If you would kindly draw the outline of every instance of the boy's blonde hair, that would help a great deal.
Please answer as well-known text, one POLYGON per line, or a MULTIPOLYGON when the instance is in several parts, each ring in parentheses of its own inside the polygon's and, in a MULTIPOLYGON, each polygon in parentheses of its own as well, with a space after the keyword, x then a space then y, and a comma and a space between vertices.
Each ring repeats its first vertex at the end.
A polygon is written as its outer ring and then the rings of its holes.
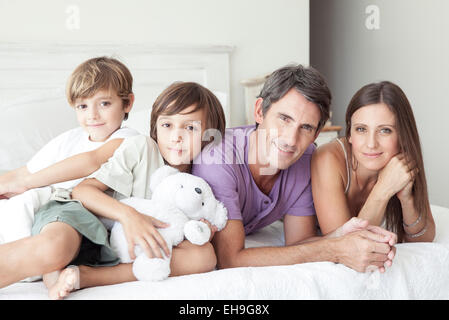
POLYGON ((129 94, 132 94, 132 87, 133 79, 130 71, 123 63, 113 58, 103 56, 90 59, 82 63, 74 70, 68 80, 66 88, 66 94, 69 104, 73 106, 77 99, 90 97, 100 90, 112 90, 116 92, 118 96, 122 99, 124 108, 130 103, 129 94))

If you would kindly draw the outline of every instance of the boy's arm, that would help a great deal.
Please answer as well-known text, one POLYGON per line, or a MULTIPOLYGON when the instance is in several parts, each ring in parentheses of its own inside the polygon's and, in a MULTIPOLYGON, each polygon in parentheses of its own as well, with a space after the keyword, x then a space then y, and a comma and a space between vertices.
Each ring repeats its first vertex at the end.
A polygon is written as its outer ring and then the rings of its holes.
POLYGON ((99 169, 101 165, 107 161, 112 156, 114 152, 120 145, 123 139, 113 139, 95 150, 78 154, 58 162, 44 169, 32 174, 24 167, 20 168, 16 174, 9 173, 0 177, 0 195, 4 195, 8 197, 22 193, 27 190, 65 181, 68 181, 85 177, 99 169))
POLYGON ((26 177, 32 174, 28 170, 26 166, 24 166, 17 169, 8 172, 0 176, 0 199, 9 198, 15 195, 25 192, 27 189, 21 185, 20 181, 25 181, 26 177))
POLYGON ((153 257, 152 251, 156 257, 163 258, 159 249, 162 248, 168 257, 170 252, 165 241, 155 227, 163 228, 168 226, 168 225, 152 217, 140 213, 133 208, 111 197, 104 193, 109 187, 93 177, 85 180, 75 187, 72 192, 72 198, 80 200, 85 208, 97 215, 118 221, 122 224, 128 244, 129 253, 131 258, 135 259, 134 248, 135 245, 140 245, 148 257, 153 257))

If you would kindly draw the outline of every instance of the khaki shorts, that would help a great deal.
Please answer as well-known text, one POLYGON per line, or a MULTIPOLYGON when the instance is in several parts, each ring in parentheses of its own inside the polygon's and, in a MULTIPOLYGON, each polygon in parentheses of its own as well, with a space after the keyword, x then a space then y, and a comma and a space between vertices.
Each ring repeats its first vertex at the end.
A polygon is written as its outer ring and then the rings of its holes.
POLYGON ((86 209, 77 201, 62 202, 53 200, 43 206, 35 215, 34 223, 32 229, 32 235, 36 235, 40 233, 43 227, 52 222, 62 222, 68 224, 76 230, 83 236, 78 256, 69 264, 76 265, 101 266, 108 266, 117 265, 120 261, 117 255, 110 246, 109 241, 109 233, 100 220, 93 214, 86 209))

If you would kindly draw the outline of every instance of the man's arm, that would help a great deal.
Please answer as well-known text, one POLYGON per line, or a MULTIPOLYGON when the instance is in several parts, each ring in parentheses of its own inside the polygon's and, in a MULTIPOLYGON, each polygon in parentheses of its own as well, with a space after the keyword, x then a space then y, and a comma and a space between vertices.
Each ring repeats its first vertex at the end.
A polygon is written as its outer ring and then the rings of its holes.
POLYGON ((114 152, 120 145, 123 139, 115 139, 106 143, 100 147, 92 151, 79 154, 65 159, 35 173, 31 174, 26 167, 23 167, 0 177, 0 193, 8 197, 19 194, 27 190, 65 181, 68 181, 85 177, 99 169, 101 165, 107 161, 112 156, 114 152))
POLYGON ((245 236, 242 220, 229 220, 226 226, 223 230, 216 233, 213 239, 213 243, 216 250, 219 268, 225 268, 251 266, 261 266, 290 265, 300 263, 316 261, 332 261, 337 262, 337 258, 333 249, 334 241, 320 241, 297 245, 281 247, 270 247, 248 248, 244 248, 245 236))
POLYGON ((216 250, 219 268, 225 268, 249 266, 262 266, 289 265, 310 262, 328 261, 332 262, 341 263, 359 272, 365 272, 370 264, 382 268, 385 262, 392 259, 394 255, 388 243, 385 243, 386 236, 367 230, 356 231, 342 236, 331 238, 321 238, 315 241, 280 247, 244 248, 244 243, 245 237, 243 225, 240 220, 229 220, 226 227, 221 231, 216 233, 213 240, 213 243, 216 250))

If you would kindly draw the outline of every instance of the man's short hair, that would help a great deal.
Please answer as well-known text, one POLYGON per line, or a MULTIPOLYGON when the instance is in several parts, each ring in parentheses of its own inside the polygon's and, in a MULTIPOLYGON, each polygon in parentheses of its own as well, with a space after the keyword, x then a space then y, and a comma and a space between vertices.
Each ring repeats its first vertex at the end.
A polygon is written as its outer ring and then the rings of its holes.
POLYGON ((317 70, 312 67, 305 67, 301 65, 288 65, 274 71, 267 79, 258 97, 263 99, 262 108, 264 117, 271 105, 279 100, 293 88, 303 95, 308 100, 316 104, 320 111, 321 116, 317 131, 322 128, 329 118, 331 99, 331 93, 322 75, 317 70))

